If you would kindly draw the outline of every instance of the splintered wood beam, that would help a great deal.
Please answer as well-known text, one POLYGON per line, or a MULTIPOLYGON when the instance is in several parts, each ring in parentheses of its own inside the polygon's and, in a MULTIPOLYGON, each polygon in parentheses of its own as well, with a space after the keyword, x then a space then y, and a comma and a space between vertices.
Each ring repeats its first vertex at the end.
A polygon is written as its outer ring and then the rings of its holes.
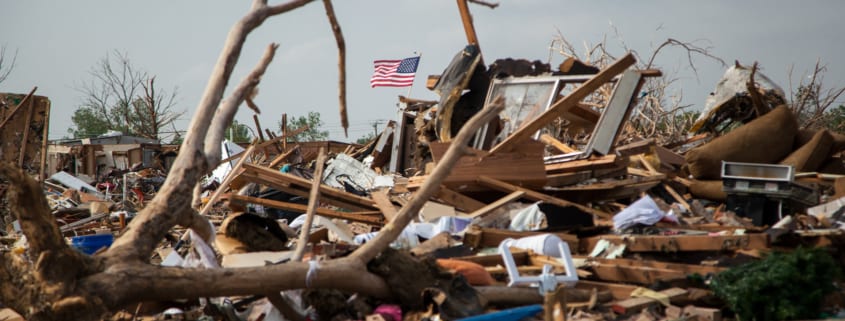
POLYGON ((371 193, 371 197, 381 212, 384 216, 387 222, 391 221, 395 218, 399 211, 395 207, 390 200, 387 189, 382 189, 380 190, 374 191, 371 193))
POLYGON ((472 212, 483 208, 486 204, 464 195, 453 190, 449 188, 442 184, 436 198, 437 198, 443 201, 443 202, 463 211, 468 212, 472 212))
POLYGON ((654 167, 645 157, 644 155, 640 154, 641 155, 637 155, 637 158, 641 164, 645 167, 647 171, 653 174, 660 174, 660 172, 656 169, 654 167))
POLYGON ((668 184, 663 183, 663 186, 666 191, 679 203, 690 213, 694 213, 691 205, 672 187, 668 184))
MULTIPOLYGON (((21 148, 18 163, 18 167, 24 168, 24 161, 28 145, 29 135, 32 126, 31 125, 35 110, 36 107, 33 100, 28 102, 28 107, 26 111, 25 125, 21 142, 21 148)), ((26 97, 31 97, 30 95, 26 97)))
POLYGON ((10 120, 14 117, 17 112, 24 104, 28 103, 31 98, 34 94, 38 87, 36 85, 20 102, 7 116, 0 124, 0 130, 2 130, 8 122, 10 120))
MULTIPOLYGON (((381 213, 377 211, 359 212, 344 212, 336 211, 324 208, 316 208, 316 214, 325 217, 343 219, 355 222, 364 223, 370 225, 380 226, 386 223, 379 217, 381 213)), ((236 205, 251 204, 255 204, 278 209, 290 211, 295 211, 304 213, 308 210, 306 205, 293 203, 239 195, 230 195, 230 203, 236 205)))
POLYGON ((595 209, 542 193, 511 184, 485 176, 480 176, 477 181, 481 184, 494 189, 504 192, 522 191, 526 194, 522 197, 535 201, 541 201, 563 207, 574 207, 584 212, 606 219, 611 219, 613 215, 595 209))
MULTIPOLYGON (((522 126, 490 151, 491 155, 499 152, 511 150, 530 137, 539 130, 562 115, 601 86, 636 63, 636 59, 632 53, 629 53, 624 56, 576 88, 563 98, 557 101, 542 114, 538 117, 522 126)), ((466 0, 457 0, 460 2, 466 0)))
POLYGON ((542 134, 540 137, 540 141, 547 145, 551 146, 560 151, 564 153, 569 153, 576 152, 577 150, 564 143, 560 141, 548 134, 542 134))
POLYGON ((272 160, 268 165, 268 167, 275 169, 280 167, 278 166, 283 162, 292 154, 298 150, 300 145, 297 145, 292 148, 284 153, 279 155, 272 160))
POLYGON ((301 229, 298 241, 291 260, 294 261, 301 261, 304 253, 314 216, 319 203, 320 193, 320 186, 326 159, 326 149, 321 146, 316 162, 316 168, 314 172, 313 180, 308 198, 308 202, 305 221, 301 229))
POLYGON ((604 156, 592 157, 588 159, 570 161, 545 165, 545 171, 548 173, 567 173, 588 170, 593 170, 626 167, 629 163, 629 158, 618 156, 614 154, 610 154, 604 156))
POLYGON ((595 247, 600 240, 605 240, 618 245, 624 244, 627 252, 674 252, 707 251, 760 250, 769 249, 768 235, 762 233, 753 234, 722 236, 696 235, 673 235, 669 236, 659 235, 649 235, 633 237, 628 237, 616 235, 604 235, 587 238, 582 240, 582 251, 587 252, 595 247))
POLYGON ((259 119, 257 114, 254 114, 253 117, 256 128, 256 132, 258 133, 260 142, 261 142, 265 141, 264 134, 260 125, 259 119))
MULTIPOLYGON (((448 177, 444 180, 444 184, 453 188, 459 189, 463 192, 476 191, 484 191, 476 183, 478 176, 487 176, 510 183, 515 183, 525 187, 540 188, 546 185, 546 172, 543 161, 543 152, 545 146, 541 143, 529 140, 512 151, 503 153, 490 157, 486 157, 487 152, 468 147, 466 152, 453 167, 448 177)), ((447 143, 433 143, 429 145, 434 162, 439 162, 444 152, 451 145, 447 143)))
POLYGON ((650 285, 660 281, 668 281, 686 278, 687 274, 681 271, 670 269, 650 267, 630 266, 619 266, 611 264, 595 263, 591 266, 593 276, 591 277, 602 281, 616 282, 620 282, 643 285, 650 285))
MULTIPOLYGON (((639 312, 651 305, 660 303, 655 299, 644 297, 639 297, 635 298, 631 298, 623 301, 616 302, 612 304, 612 310, 617 313, 623 315, 628 315, 639 312)), ((689 293, 687 290, 679 288, 672 288, 660 291, 659 293, 669 298, 670 302, 675 303, 687 297, 689 293)))
POLYGON ((474 44, 480 48, 478 45, 478 40, 477 36, 472 19, 472 17, 467 4, 467 0, 457 0, 457 3, 466 35, 468 44, 474 44))
MULTIPOLYGON (((300 196, 308 197, 311 181, 303 178, 288 174, 279 172, 270 168, 249 164, 243 164, 244 171, 239 178, 252 182, 268 186, 285 192, 300 196)), ((324 184, 320 184, 320 191, 325 202, 337 206, 350 210, 357 211, 369 211, 377 209, 371 199, 336 189, 324 184)))
POLYGON ((497 209, 507 204, 520 198, 526 194, 522 191, 514 191, 504 197, 499 199, 494 202, 489 204, 484 207, 473 212, 468 215, 469 218, 482 218, 490 214, 497 209))
POLYGON ((653 260, 625 259, 619 258, 614 259, 596 258, 590 258, 583 256, 572 256, 575 258, 579 258, 591 260, 600 263, 614 266, 635 267, 643 267, 663 269, 674 270, 682 272, 686 274, 701 274, 699 275, 716 274, 728 269, 724 267, 709 266, 694 264, 689 264, 665 262, 653 260))
POLYGON ((622 284, 579 279, 575 286, 576 288, 581 289, 596 289, 600 291, 608 291, 612 294, 613 300, 624 300, 630 298, 631 293, 638 288, 638 286, 628 285, 622 284))

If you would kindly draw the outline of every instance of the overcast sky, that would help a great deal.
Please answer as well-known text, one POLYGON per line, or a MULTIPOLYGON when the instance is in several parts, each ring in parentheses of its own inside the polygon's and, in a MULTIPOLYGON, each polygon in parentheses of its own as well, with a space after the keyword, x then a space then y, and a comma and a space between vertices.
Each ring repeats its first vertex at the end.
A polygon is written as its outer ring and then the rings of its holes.
MULTIPOLYGON (((619 41, 645 55, 669 37, 710 47, 713 54, 727 61, 759 62, 765 74, 788 91, 790 66, 794 84, 819 60, 827 65, 826 86, 845 86, 845 36, 844 1, 602 1, 520 0, 502 1, 496 10, 470 4, 482 52, 488 63, 498 58, 550 59, 549 45, 559 32, 579 48, 606 40, 618 57, 624 54, 619 41), (621 41, 614 33, 614 27, 621 35, 621 41)), ((71 115, 81 102, 80 84, 91 80, 88 70, 111 51, 125 52, 135 66, 157 76, 156 84, 164 89, 178 88, 178 110, 188 111, 175 125, 184 130, 197 103, 230 27, 249 9, 250 1, 166 0, 130 1, 78 0, 74 1, 0 0, 0 44, 8 48, 7 55, 17 51, 17 62, 11 76, 0 85, 0 92, 26 93, 34 86, 52 101, 50 139, 66 137, 71 115)), ((408 88, 370 88, 368 84, 374 59, 399 59, 423 53, 411 97, 436 100, 437 96, 424 88, 426 76, 440 74, 466 41, 456 3, 451 0, 335 0, 334 7, 346 40, 348 99, 351 141, 373 131, 373 122, 396 118, 397 95, 407 95, 408 88)), ((291 117, 319 111, 332 139, 344 141, 337 109, 337 49, 321 1, 316 1, 290 13, 270 18, 248 38, 231 84, 240 80, 256 63, 268 43, 276 42, 282 45, 262 81, 256 103, 260 106, 262 126, 275 128, 283 112, 291 117)), ((703 58, 694 59, 699 72, 697 79, 686 65, 684 52, 676 49, 662 53, 656 61, 664 73, 678 78, 675 90, 683 93, 684 103, 701 107, 725 69, 717 63, 703 58)), ((252 111, 243 107, 235 118, 252 126, 252 111)), ((551 64, 556 67, 564 58, 551 52, 551 64)))

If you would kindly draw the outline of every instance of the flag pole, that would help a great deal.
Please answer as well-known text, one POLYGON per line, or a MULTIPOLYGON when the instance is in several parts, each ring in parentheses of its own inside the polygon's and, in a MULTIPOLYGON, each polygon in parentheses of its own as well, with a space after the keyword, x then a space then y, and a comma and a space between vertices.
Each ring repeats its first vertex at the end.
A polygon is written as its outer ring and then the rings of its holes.
MULTIPOLYGON (((416 54, 418 58, 417 65, 417 70, 418 70, 421 59, 422 53, 420 52, 414 51, 414 54, 416 54)), ((411 86, 409 86, 408 92, 406 97, 409 98, 411 98, 411 94, 413 86, 413 81, 411 86)), ((415 70, 414 77, 414 82, 416 78, 416 72, 415 70)))
MULTIPOLYGON (((397 117, 394 130, 394 137, 391 148, 391 155, 388 169, 390 172, 397 173, 399 164, 399 156, 401 144, 400 140, 401 140, 404 124, 404 115, 407 103, 400 104, 397 113, 397 117)), ((407 99, 410 99, 414 82, 408 87, 407 99)), ((415 51, 414 54, 417 54, 418 59, 416 68, 418 70, 422 54, 415 51)), ((416 78, 416 69, 414 73, 414 81, 416 78)))

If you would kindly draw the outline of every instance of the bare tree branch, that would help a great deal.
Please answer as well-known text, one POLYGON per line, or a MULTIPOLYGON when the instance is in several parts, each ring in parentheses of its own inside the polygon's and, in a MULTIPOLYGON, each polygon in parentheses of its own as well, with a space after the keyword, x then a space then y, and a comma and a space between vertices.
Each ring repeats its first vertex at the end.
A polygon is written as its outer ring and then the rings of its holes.
POLYGON ((346 94, 346 56, 345 43, 341 29, 336 17, 333 7, 330 0, 323 0, 323 1, 327 16, 331 25, 333 33, 335 37, 338 49, 338 59, 339 103, 339 108, 342 128, 343 127, 345 136, 348 137, 348 128, 349 126, 347 113, 346 94))
POLYGON ((6 60, 6 46, 0 46, 0 83, 6 80, 11 73, 15 66, 17 55, 17 49, 10 62, 6 60))
POLYGON ((270 44, 265 50, 264 54, 256 67, 242 81, 239 85, 226 100, 222 102, 220 107, 216 110, 213 122, 208 130, 208 134, 205 140, 205 150, 206 160, 208 164, 208 168, 213 168, 217 166, 221 159, 221 142, 225 135, 226 129, 231 125, 238 108, 253 91, 260 81, 260 80, 273 58, 278 47, 278 44, 270 44))

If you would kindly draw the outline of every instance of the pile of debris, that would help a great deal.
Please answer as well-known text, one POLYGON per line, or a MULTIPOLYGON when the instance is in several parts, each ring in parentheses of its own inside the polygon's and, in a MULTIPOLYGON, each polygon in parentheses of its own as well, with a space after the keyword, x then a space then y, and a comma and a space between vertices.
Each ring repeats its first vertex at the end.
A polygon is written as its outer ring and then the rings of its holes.
MULTIPOLYGON (((485 67, 478 46, 471 44, 459 52, 441 75, 429 77, 428 87, 441 96, 438 102, 401 97, 402 115, 367 145, 297 143, 289 139, 304 128, 264 134, 245 148, 224 141, 224 159, 196 194, 198 212, 213 222, 217 236, 211 245, 191 230, 172 230, 161 243, 152 261, 163 266, 202 267, 250 267, 309 261, 306 288, 322 260, 345 257, 383 231, 397 228, 393 221, 416 200, 423 185, 436 179, 440 189, 421 208, 388 250, 369 263, 367 270, 385 279, 394 297, 378 298, 335 290, 311 289, 269 295, 150 304, 114 318, 148 315, 150 320, 217 318, 227 320, 393 320, 485 318, 514 320, 543 314, 544 320, 717 320, 734 315, 786 319, 844 315, 845 299, 833 276, 845 260, 839 246, 845 238, 845 166, 842 159, 845 135, 799 128, 796 115, 786 106, 783 91, 753 68, 731 67, 712 95, 688 139, 667 144, 626 134, 628 120, 635 115, 645 80, 662 74, 657 70, 634 70, 635 58, 631 53, 600 69, 571 58, 556 68, 539 62, 503 58, 485 67), (480 127, 445 179, 432 178, 432 171, 470 117, 495 105, 501 108, 497 118, 480 127)), ((43 184, 62 233, 79 249, 94 255, 124 230, 126 222, 165 181, 163 171, 138 168, 116 176, 115 184, 96 186, 60 171, 43 184)), ((26 240, 4 236, 4 243, 23 253, 26 240)))

